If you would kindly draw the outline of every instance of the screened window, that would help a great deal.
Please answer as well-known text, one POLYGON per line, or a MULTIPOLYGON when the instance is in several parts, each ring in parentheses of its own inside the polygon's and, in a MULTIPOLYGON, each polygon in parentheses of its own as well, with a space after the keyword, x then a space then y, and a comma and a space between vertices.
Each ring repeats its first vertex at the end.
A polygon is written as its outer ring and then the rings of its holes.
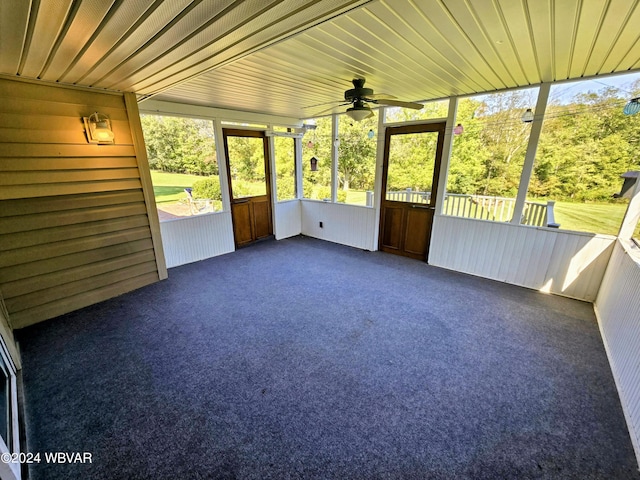
POLYGON ((276 180, 277 201, 289 200, 296 198, 296 183, 295 152, 295 142, 293 138, 274 136, 276 180))
POLYGON ((558 84, 551 86, 550 93, 528 193, 528 202, 549 205, 552 201, 554 222, 563 229, 617 235, 627 207, 628 197, 615 198, 614 194, 621 192, 624 180, 621 176, 630 170, 640 170, 640 162, 637 152, 640 124, 634 117, 628 117, 623 114, 623 107, 633 93, 637 96, 640 92, 640 74, 636 74, 558 84))
POLYGON ((337 116, 339 122, 338 129, 339 138, 337 171, 338 175, 338 189, 336 198, 338 202, 366 206, 373 206, 373 195, 375 175, 377 135, 377 115, 357 122, 344 115, 337 116))
POLYGON ((447 194, 444 199, 444 214, 504 222, 511 221, 531 129, 531 123, 523 122, 522 115, 527 109, 535 106, 538 88, 515 90, 465 98, 459 101, 455 123, 460 126, 455 130, 447 186, 447 194))
POLYGON ((207 120, 153 115, 142 115, 141 120, 158 213, 161 221, 222 210, 222 195, 212 122, 207 120))
POLYGON ((303 184, 303 198, 331 201, 331 149, 333 143, 331 133, 331 129, 332 121, 331 117, 323 117, 306 122, 316 126, 316 129, 308 129, 305 133, 302 139, 302 162, 303 184))

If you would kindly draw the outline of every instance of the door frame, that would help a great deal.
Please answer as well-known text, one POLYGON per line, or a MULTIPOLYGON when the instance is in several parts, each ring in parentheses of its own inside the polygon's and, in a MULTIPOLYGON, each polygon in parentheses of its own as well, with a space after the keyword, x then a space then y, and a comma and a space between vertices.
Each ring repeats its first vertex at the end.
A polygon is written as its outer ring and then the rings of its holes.
MULTIPOLYGON (((268 238, 273 237, 274 226, 273 211, 273 196, 271 178, 271 164, 269 140, 265 131, 259 130, 228 128, 222 128, 223 145, 226 162, 227 186, 229 194, 230 208, 234 238, 234 243, 236 248, 240 248, 244 246, 250 245, 264 238, 268 238), (260 198, 262 195, 255 197, 243 197, 240 202, 235 202, 233 192, 231 170, 231 160, 229 155, 229 151, 227 137, 241 137, 261 138, 263 141, 263 152, 265 176, 266 196, 268 208, 269 236, 240 244, 239 245, 236 236, 236 219, 234 215, 234 204, 239 204, 246 203, 246 199, 250 202, 252 198, 260 198)), ((252 232, 255 232, 255 218, 251 226, 252 232)))
POLYGON ((386 199, 391 137, 395 135, 436 132, 438 133, 430 201, 426 208, 431 211, 431 216, 425 255, 418 259, 427 261, 428 257, 436 205, 445 140, 446 121, 428 121, 423 123, 414 123, 406 125, 392 126, 385 127, 385 137, 383 149, 382 174, 381 183, 380 206, 378 216, 378 249, 387 253, 391 253, 414 258, 419 258, 414 254, 391 250, 383 245, 385 221, 385 210, 387 202, 393 205, 418 205, 423 209, 426 205, 409 202, 390 201, 386 199))

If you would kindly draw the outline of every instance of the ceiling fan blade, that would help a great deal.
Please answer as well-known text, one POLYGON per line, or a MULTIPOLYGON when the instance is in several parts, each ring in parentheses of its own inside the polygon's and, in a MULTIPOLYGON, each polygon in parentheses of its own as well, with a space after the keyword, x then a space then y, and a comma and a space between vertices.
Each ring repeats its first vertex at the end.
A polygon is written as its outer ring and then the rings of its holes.
POLYGON ((372 102, 380 105, 393 106, 405 108, 416 109, 418 110, 423 108, 424 105, 419 103, 409 102, 400 101, 387 98, 374 100, 372 102))
POLYGON ((313 117, 317 117, 315 116, 321 115, 325 113, 330 112, 336 109, 337 108, 342 107, 347 105, 351 105, 351 102, 347 102, 349 103, 343 103, 339 105, 335 105, 316 113, 313 115, 311 116, 313 117))
POLYGON ((368 99, 375 100, 389 99, 394 100, 398 98, 395 96, 383 93, 379 94, 377 94, 367 95, 365 101, 368 99))
POLYGON ((342 99, 340 100, 336 100, 328 102, 325 102, 317 104, 306 106, 302 108, 305 109, 306 109, 318 107, 322 106, 327 105, 342 103, 346 100, 342 99))

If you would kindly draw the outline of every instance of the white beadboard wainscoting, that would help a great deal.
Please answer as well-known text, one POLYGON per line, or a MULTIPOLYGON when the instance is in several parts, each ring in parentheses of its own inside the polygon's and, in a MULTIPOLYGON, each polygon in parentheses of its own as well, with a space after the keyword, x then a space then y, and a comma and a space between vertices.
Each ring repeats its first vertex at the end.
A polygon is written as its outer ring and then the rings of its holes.
POLYGON ((525 226, 496 222, 437 215, 434 220, 429 257, 429 264, 445 268, 591 302, 595 300, 615 242, 615 237, 609 236, 525 226))
POLYGON ((301 233, 302 227, 302 217, 300 201, 301 200, 296 199, 288 201, 278 202, 274 206, 275 216, 275 238, 278 240, 298 235, 301 233))
POLYGON ((312 200, 301 200, 302 214, 302 234, 312 237, 371 251, 375 250, 374 242, 375 216, 375 209, 368 207, 324 202, 312 200), (319 227, 319 222, 323 222, 323 228, 319 227))
POLYGON ((235 248, 232 222, 230 212, 217 212, 161 222, 160 226, 163 242, 164 251, 168 268, 190 263, 226 253, 233 252, 235 248))
POLYGON ((640 249, 630 245, 626 246, 624 241, 617 241, 615 246, 598 295, 595 304, 595 309, 606 350, 618 390, 637 458, 640 460, 640 249))

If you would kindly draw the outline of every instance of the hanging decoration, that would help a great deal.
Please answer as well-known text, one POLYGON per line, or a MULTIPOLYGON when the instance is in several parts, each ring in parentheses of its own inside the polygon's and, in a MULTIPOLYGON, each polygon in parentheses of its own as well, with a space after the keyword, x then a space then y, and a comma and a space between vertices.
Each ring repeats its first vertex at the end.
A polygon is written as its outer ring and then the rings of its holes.
POLYGON ((453 128, 453 132, 455 135, 459 135, 463 133, 464 132, 464 128, 462 124, 460 123, 459 123, 453 128))
POLYGON ((370 129, 367 135, 369 139, 373 139, 375 135, 375 132, 371 129, 370 129))
POLYGON ((534 115, 531 108, 528 108, 523 114, 521 118, 522 122, 526 123, 530 123, 533 122, 534 118, 534 115))
POLYGON ((626 115, 632 115, 637 114, 640 110, 640 97, 638 97, 631 99, 625 106, 622 112, 626 115))

